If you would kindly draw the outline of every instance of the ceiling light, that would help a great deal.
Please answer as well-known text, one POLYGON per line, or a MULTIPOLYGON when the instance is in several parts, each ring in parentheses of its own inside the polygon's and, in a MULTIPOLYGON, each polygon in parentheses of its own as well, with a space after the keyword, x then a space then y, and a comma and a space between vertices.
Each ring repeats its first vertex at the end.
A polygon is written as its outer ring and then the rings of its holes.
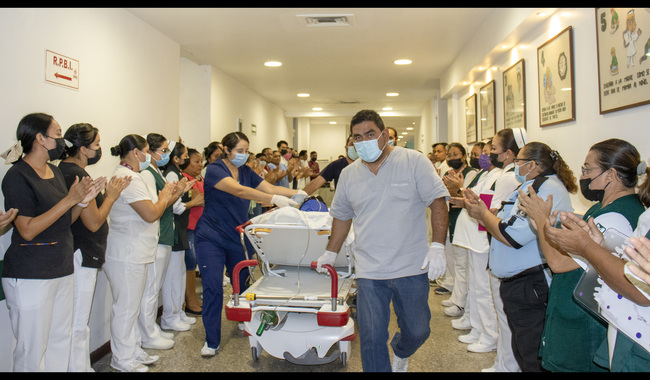
POLYGON ((394 64, 399 65, 407 65, 412 63, 412 61, 408 59, 399 59, 394 61, 394 64))
POLYGON ((391 92, 393 93, 386 93, 386 96, 392 97, 399 96, 399 93, 391 92))
POLYGON ((334 125, 338 123, 335 121, 330 121, 329 124, 334 125))
POLYGON ((264 63, 265 66, 270 67, 277 67, 282 66, 282 63, 278 61, 268 61, 264 63))
POLYGON ((382 109, 382 110, 387 111, 393 110, 392 109, 392 107, 385 107, 383 108, 382 109))
POLYGON ((296 95, 299 97, 308 97, 311 95, 307 93, 300 93, 296 95))
POLYGON ((415 128, 411 127, 408 127, 405 129, 409 130, 413 130, 415 128))
POLYGON ((324 109, 321 107, 315 107, 311 109, 314 111, 321 111, 324 109))
POLYGON ((405 132, 400 133, 403 135, 407 135, 409 133, 405 132))

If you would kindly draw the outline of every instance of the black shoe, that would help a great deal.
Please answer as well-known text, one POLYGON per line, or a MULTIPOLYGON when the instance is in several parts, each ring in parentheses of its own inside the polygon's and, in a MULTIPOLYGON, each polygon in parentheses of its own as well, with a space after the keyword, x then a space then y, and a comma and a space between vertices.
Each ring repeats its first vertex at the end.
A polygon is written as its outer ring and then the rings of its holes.
POLYGON ((187 307, 185 307, 185 310, 186 314, 190 314, 194 315, 201 316, 202 312, 201 310, 197 311, 191 309, 187 307))

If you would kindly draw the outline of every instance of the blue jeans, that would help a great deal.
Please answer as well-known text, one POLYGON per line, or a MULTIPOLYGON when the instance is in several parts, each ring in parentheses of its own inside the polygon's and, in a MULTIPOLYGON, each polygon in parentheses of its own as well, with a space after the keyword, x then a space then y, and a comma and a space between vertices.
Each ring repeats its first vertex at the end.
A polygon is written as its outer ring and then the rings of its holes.
POLYGON ((400 332, 395 333, 390 344, 395 355, 401 358, 409 358, 426 340, 430 334, 430 323, 431 315, 428 303, 429 285, 427 274, 418 275, 386 280, 357 279, 357 320, 359 329, 361 361, 364 372, 391 372, 391 361, 387 345, 388 339, 388 329, 391 313, 390 304, 392 300, 400 332))

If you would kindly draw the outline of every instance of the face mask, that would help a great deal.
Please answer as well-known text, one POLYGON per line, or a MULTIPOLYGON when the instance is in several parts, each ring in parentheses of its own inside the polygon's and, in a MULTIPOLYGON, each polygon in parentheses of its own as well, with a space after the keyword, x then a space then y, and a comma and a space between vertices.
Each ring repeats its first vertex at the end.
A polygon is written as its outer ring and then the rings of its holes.
POLYGON ((519 172, 520 167, 523 166, 524 166, 531 162, 532 161, 528 161, 528 162, 522 165, 515 165, 515 170, 514 168, 515 176, 516 178, 519 183, 523 183, 527 181, 526 176, 527 175, 521 175, 519 172))
POLYGON ((258 163, 262 166, 266 166, 267 164, 267 162, 265 161, 261 161, 258 163))
POLYGON ((353 161, 354 161, 360 157, 357 154, 354 146, 349 146, 347 150, 347 154, 349 158, 353 161))
POLYGON ((87 165, 92 165, 98 162, 100 159, 102 155, 102 152, 101 147, 96 150, 94 150, 95 154, 94 157, 90 158, 87 158, 87 165))
POLYGON ((581 192, 586 199, 590 201, 601 202, 604 196, 605 190, 609 183, 603 189, 595 190, 590 189, 590 183, 605 172, 602 172, 597 176, 593 178, 588 178, 579 180, 581 192))
POLYGON ((503 168, 503 162, 499 162, 498 159, 498 155, 500 154, 494 153, 490 153, 490 161, 492 165, 498 168, 503 168))
POLYGON ((52 149, 48 149, 48 154, 50 162, 51 161, 59 159, 63 154, 65 150, 66 146, 65 139, 63 138, 53 138, 49 136, 45 136, 54 139, 55 140, 56 146, 52 149))
POLYGON ((311 157, 311 161, 313 162, 317 161, 317 157, 311 157))
POLYGON ((236 167, 240 167, 245 164, 248 160, 249 156, 248 154, 240 153, 236 153, 235 158, 233 159, 231 159, 231 161, 236 167))
POLYGON ((141 171, 146 169, 150 165, 151 161, 151 155, 149 154, 141 153, 145 154, 145 160, 144 162, 140 162, 139 160, 139 170, 141 171))
MULTIPOLYGON (((378 137, 377 139, 358 142, 354 143, 355 148, 358 155, 363 161, 370 163, 376 161, 382 153, 383 149, 384 148, 380 149, 378 145, 378 137)), ((387 142, 384 147, 385 148, 387 142)))
POLYGON ((454 159, 450 160, 447 160, 447 164, 452 168, 458 170, 456 169, 460 169, 463 166, 464 162, 460 159, 454 159))
POLYGON ((390 139, 389 140, 388 144, 391 146, 394 146, 394 140, 390 139))
POLYGON ((161 154, 161 159, 156 161, 156 165, 159 167, 165 166, 169 161, 170 157, 170 153, 169 152, 161 154))
POLYGON ((480 165, 479 164, 479 159, 477 158, 470 158, 470 166, 475 169, 481 169, 480 165))
POLYGON ((492 165, 492 164, 490 160, 490 156, 489 155, 481 154, 478 160, 478 161, 480 168, 486 171, 490 169, 492 165))
POLYGON ((281 155, 284 156, 287 154, 287 150, 286 149, 282 149, 280 152, 281 155))
POLYGON ((291 159, 292 158, 292 154, 290 153, 285 153, 287 154, 283 154, 283 156, 287 161, 291 159))

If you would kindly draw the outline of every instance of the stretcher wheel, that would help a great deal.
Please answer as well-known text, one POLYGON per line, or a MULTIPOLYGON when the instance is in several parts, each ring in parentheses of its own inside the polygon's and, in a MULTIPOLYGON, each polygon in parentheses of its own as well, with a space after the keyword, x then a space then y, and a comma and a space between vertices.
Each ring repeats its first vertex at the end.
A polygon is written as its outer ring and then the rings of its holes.
POLYGON ((258 352, 257 347, 251 347, 251 352, 253 361, 258 361, 259 357, 260 357, 260 353, 258 352))

